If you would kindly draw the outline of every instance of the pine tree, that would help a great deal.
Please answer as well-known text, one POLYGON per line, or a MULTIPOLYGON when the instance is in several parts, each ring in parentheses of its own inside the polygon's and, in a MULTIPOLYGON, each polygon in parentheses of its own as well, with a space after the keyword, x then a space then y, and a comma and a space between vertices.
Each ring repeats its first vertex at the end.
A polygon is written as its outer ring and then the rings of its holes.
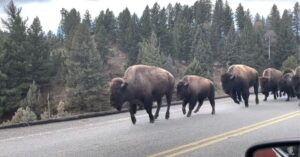
POLYGON ((44 85, 48 84, 51 78, 54 74, 53 64, 52 63, 50 59, 50 48, 47 42, 38 17, 36 17, 28 30, 28 37, 27 42, 28 40, 28 46, 27 50, 30 57, 29 64, 30 64, 29 71, 29 72, 31 76, 31 80, 35 81, 38 85, 43 87, 44 85))
POLYGON ((116 41, 117 35, 116 37, 117 26, 117 22, 113 13, 113 12, 108 9, 107 9, 105 13, 104 19, 103 21, 105 29, 107 33, 107 36, 108 40, 112 42, 113 43, 117 42, 116 41))
POLYGON ((1 58, 0 67, 3 82, 1 83, 3 88, 0 89, 0 106, 1 104, 0 111, 1 111, 0 116, 12 116, 13 113, 18 107, 17 101, 18 102, 25 97, 29 86, 32 81, 30 81, 30 77, 28 72, 29 66, 29 59, 28 52, 26 49, 26 42, 27 38, 26 33, 26 21, 21 16, 21 9, 16 7, 12 0, 5 10, 8 16, 7 20, 1 19, 9 33, 4 43, 3 48, 3 53, 1 58))
POLYGON ((174 56, 181 60, 185 61, 189 61, 190 60, 189 55, 190 57, 191 49, 192 39, 190 36, 192 32, 191 31, 190 25, 188 23, 186 18, 184 17, 180 18, 177 19, 179 20, 175 22, 175 26, 172 33, 173 42, 172 45, 174 49, 174 56))
POLYGON ((104 25, 101 25, 97 27, 97 33, 96 31, 94 37, 95 41, 95 44, 97 45, 92 45, 96 47, 97 51, 100 55, 104 63, 108 62, 107 61, 107 57, 109 53, 108 44, 108 42, 107 33, 104 25))
POLYGON ((293 25, 294 31, 296 35, 297 42, 300 43, 300 36, 299 38, 300 34, 300 7, 299 2, 296 2, 294 6, 293 15, 293 25))
POLYGON ((197 72, 193 74, 195 74, 203 76, 210 78, 212 73, 212 66, 210 65, 213 65, 212 58, 212 53, 210 44, 208 40, 208 35, 201 26, 198 26, 195 34, 194 37, 192 45, 192 49, 191 49, 193 56, 190 57, 195 59, 193 60, 194 61, 190 64, 187 73, 191 74, 192 71, 197 72))
POLYGON ((232 10, 229 5, 227 0, 226 0, 225 5, 224 12, 223 27, 224 35, 228 35, 227 34, 229 31, 232 25, 234 25, 233 19, 233 15, 232 10))
POLYGON ((273 60, 276 67, 278 68, 282 66, 282 63, 288 56, 296 54, 297 50, 297 46, 296 39, 293 32, 292 27, 292 15, 286 10, 285 9, 281 19, 280 24, 278 35, 277 48, 277 53, 274 54, 272 60, 273 60))
POLYGON ((129 48, 130 48, 128 52, 128 56, 127 67, 131 65, 133 65, 137 63, 137 59, 139 50, 138 46, 140 45, 138 43, 142 40, 140 39, 139 26, 139 20, 136 14, 133 14, 131 18, 130 25, 128 29, 128 39, 127 37, 129 48))
POLYGON ((145 6, 147 7, 145 8, 143 13, 140 19, 139 28, 141 35, 142 38, 146 39, 150 37, 152 29, 151 19, 151 15, 150 11, 149 6, 145 6))
POLYGON ((241 31, 244 29, 245 13, 244 9, 241 3, 240 2, 236 10, 235 15, 236 23, 237 21, 238 30, 241 31))
POLYGON ((215 57, 219 56, 221 47, 220 46, 223 34, 223 27, 224 21, 223 23, 224 16, 223 5, 223 1, 221 0, 217 0, 215 4, 215 6, 212 17, 212 22, 210 30, 210 41, 212 49, 212 53, 213 52, 215 53, 213 54, 215 57))
POLYGON ((160 67, 162 67, 162 61, 160 49, 156 34, 153 31, 149 39, 144 41, 139 44, 139 48, 138 63, 148 65, 160 67))
POLYGON ((119 29, 118 33, 119 39, 118 43, 119 43, 121 50, 125 52, 125 53, 130 51, 130 45, 128 43, 129 32, 128 31, 130 27, 131 16, 130 12, 127 7, 126 9, 121 12, 118 17, 118 21, 119 29))
POLYGON ((193 6, 193 12, 195 20, 195 23, 198 25, 208 24, 210 21, 211 17, 212 7, 211 0, 199 0, 195 2, 193 6))
POLYGON ((160 23, 160 7, 158 3, 156 2, 150 10, 150 15, 151 27, 154 32, 155 33, 156 33, 158 37, 160 36, 158 28, 160 24, 159 21, 160 23))
POLYGON ((167 22, 167 16, 166 9, 164 8, 159 12, 159 16, 157 28, 157 35, 159 42, 161 46, 161 49, 163 53, 168 54, 171 52, 171 48, 170 47, 172 43, 170 37, 170 33, 168 29, 167 22))
POLYGON ((278 34, 280 27, 280 14, 278 9, 276 5, 274 4, 271 10, 270 17, 269 15, 269 20, 271 28, 270 29, 274 30, 276 34, 278 34))
POLYGON ((239 46, 238 49, 239 53, 240 51, 241 58, 242 63, 250 66, 255 65, 255 48, 254 50, 255 44, 255 38, 253 26, 251 21, 251 17, 249 12, 247 13, 246 11, 244 22, 244 29, 240 32, 239 41, 237 44, 239 46))
POLYGON ((82 23, 86 25, 90 32, 92 32, 92 24, 91 15, 87 9, 84 15, 84 19, 83 17, 82 23))
POLYGON ((102 68, 103 62, 99 54, 93 45, 92 37, 89 34, 89 30, 85 24, 80 23, 76 27, 70 50, 66 54, 67 80, 67 85, 68 101, 67 110, 76 111, 98 111, 101 107, 98 103, 100 102, 100 98, 99 94, 101 90, 103 84, 103 80, 102 68))
POLYGON ((121 48, 124 52, 128 54, 128 59, 126 65, 126 67, 137 63, 138 46, 138 42, 140 42, 141 34, 140 36, 139 30, 140 30, 139 26, 140 22, 136 14, 134 14, 131 16, 129 11, 127 8, 122 12, 121 12, 118 18, 119 24, 119 35, 120 41, 119 41, 121 48))
POLYGON ((240 63, 241 59, 241 57, 238 52, 236 47, 237 45, 237 38, 238 38, 236 33, 234 29, 234 26, 232 25, 227 35, 224 40, 224 48, 223 52, 221 56, 222 57, 221 62, 224 66, 226 66, 234 64, 240 63))

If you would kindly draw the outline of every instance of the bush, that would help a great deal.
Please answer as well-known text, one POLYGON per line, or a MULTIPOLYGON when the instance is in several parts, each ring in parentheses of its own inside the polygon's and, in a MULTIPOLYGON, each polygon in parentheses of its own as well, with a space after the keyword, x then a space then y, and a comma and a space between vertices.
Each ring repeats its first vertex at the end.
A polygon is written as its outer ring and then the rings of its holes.
POLYGON ((50 114, 46 111, 45 111, 40 115, 41 119, 42 120, 46 120, 50 118, 49 115, 50 114))
POLYGON ((192 63, 190 63, 185 72, 185 75, 196 75, 204 77, 210 79, 212 78, 212 71, 210 67, 208 65, 200 63, 200 61, 198 59, 194 58, 192 63))
POLYGON ((68 113, 68 112, 65 111, 65 107, 66 103, 65 105, 64 101, 60 101, 57 107, 57 116, 59 117, 63 117, 69 114, 68 113))
POLYGON ((295 69, 298 65, 298 63, 296 62, 298 62, 296 57, 294 56, 289 56, 282 64, 281 70, 282 68, 282 70, 291 69, 295 69))
POLYGON ((24 108, 20 108, 16 111, 14 116, 13 117, 11 121, 11 123, 28 123, 28 122, 37 120, 37 117, 35 113, 27 106, 24 110, 24 108))

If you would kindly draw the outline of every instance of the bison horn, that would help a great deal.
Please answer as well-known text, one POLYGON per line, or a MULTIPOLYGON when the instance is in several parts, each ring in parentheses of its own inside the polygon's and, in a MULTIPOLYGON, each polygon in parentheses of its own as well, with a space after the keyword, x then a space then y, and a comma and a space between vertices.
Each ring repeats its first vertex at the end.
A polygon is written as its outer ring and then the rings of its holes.
POLYGON ((121 88, 125 89, 127 87, 128 83, 127 82, 123 82, 121 85, 121 88))
POLYGON ((184 85, 186 87, 188 87, 189 83, 187 82, 185 82, 184 85))
POLYGON ((236 77, 233 75, 229 77, 231 78, 230 79, 232 80, 236 77))

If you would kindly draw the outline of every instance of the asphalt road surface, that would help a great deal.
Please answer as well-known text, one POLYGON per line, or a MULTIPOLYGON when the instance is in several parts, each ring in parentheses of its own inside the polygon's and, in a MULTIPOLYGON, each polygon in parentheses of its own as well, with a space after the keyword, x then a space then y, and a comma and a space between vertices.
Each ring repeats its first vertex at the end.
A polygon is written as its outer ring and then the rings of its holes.
POLYGON ((170 120, 164 120, 165 108, 161 109, 160 116, 153 124, 149 123, 149 118, 144 110, 138 111, 136 125, 132 124, 128 113, 124 113, 115 115, 64 122, 19 128, 0 130, 0 156, 10 157, 14 156, 23 157, 41 157, 45 156, 50 157, 54 156, 57 157, 84 157, 94 156, 109 157, 138 157, 149 156, 153 157, 166 156, 225 157, 243 157, 246 149, 255 143, 267 140, 295 137, 300 137, 300 113, 299 100, 293 99, 289 102, 285 102, 285 98, 280 98, 274 101, 271 97, 267 102, 262 101, 264 96, 260 95, 260 104, 255 106, 254 95, 250 96, 249 108, 245 108, 243 104, 239 105, 234 103, 228 98, 216 100, 216 115, 211 115, 211 108, 208 102, 204 103, 199 112, 188 118, 182 114, 181 105, 171 106, 170 120))

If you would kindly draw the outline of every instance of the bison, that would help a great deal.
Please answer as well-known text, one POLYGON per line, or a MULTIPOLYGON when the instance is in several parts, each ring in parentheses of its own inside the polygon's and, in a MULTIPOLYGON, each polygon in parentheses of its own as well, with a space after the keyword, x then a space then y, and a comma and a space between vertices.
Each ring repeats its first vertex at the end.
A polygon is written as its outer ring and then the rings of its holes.
POLYGON ((113 107, 120 111, 124 102, 129 102, 129 110, 131 117, 132 123, 135 124, 136 122, 135 114, 137 109, 137 104, 142 104, 147 112, 149 116, 150 122, 153 123, 155 118, 159 117, 159 112, 162 102, 162 98, 165 94, 167 102, 167 109, 165 117, 167 120, 169 117, 169 111, 172 97, 172 93, 174 89, 175 79, 171 73, 161 68, 152 66, 142 65, 133 65, 126 70, 123 78, 113 78, 110 83, 110 102, 113 107), (154 118, 152 114, 152 109, 153 101, 157 101, 157 108, 154 118))
POLYGON ((299 100, 300 98, 300 66, 298 66, 295 70, 295 74, 292 79, 293 86, 295 94, 299 100))
POLYGON ((289 101, 291 97, 294 97, 295 95, 294 89, 293 86, 292 78, 293 78, 295 74, 293 70, 289 69, 284 71, 282 76, 279 82, 279 86, 280 90, 287 94, 287 98, 286 101, 289 101))
POLYGON ((212 107, 212 114, 215 114, 215 90, 213 82, 208 79, 199 76, 193 75, 187 75, 183 77, 183 79, 178 82, 177 87, 177 95, 180 100, 183 100, 182 106, 182 110, 183 114, 186 114, 186 106, 188 102, 189 104, 189 110, 187 116, 188 117, 190 117, 193 110, 196 105, 196 104, 198 100, 198 105, 194 113, 197 113, 202 105, 205 98, 208 98, 212 107))
POLYGON ((275 101, 276 100, 278 96, 278 84, 280 79, 282 75, 282 72, 276 69, 272 68, 268 68, 264 70, 262 74, 262 77, 260 77, 260 81, 261 91, 265 96, 264 102, 265 100, 266 102, 268 95, 269 97, 269 92, 272 92, 274 96, 275 101))
POLYGON ((248 102, 250 93, 249 88, 253 86, 254 87, 254 91, 256 98, 255 100, 257 105, 259 103, 258 94, 259 80, 258 73, 255 69, 245 65, 238 64, 236 65, 231 65, 225 73, 221 75, 221 77, 222 87, 225 93, 229 95, 233 100, 235 102, 239 104, 239 102, 236 98, 241 94, 244 101, 245 107, 249 106, 248 102))

